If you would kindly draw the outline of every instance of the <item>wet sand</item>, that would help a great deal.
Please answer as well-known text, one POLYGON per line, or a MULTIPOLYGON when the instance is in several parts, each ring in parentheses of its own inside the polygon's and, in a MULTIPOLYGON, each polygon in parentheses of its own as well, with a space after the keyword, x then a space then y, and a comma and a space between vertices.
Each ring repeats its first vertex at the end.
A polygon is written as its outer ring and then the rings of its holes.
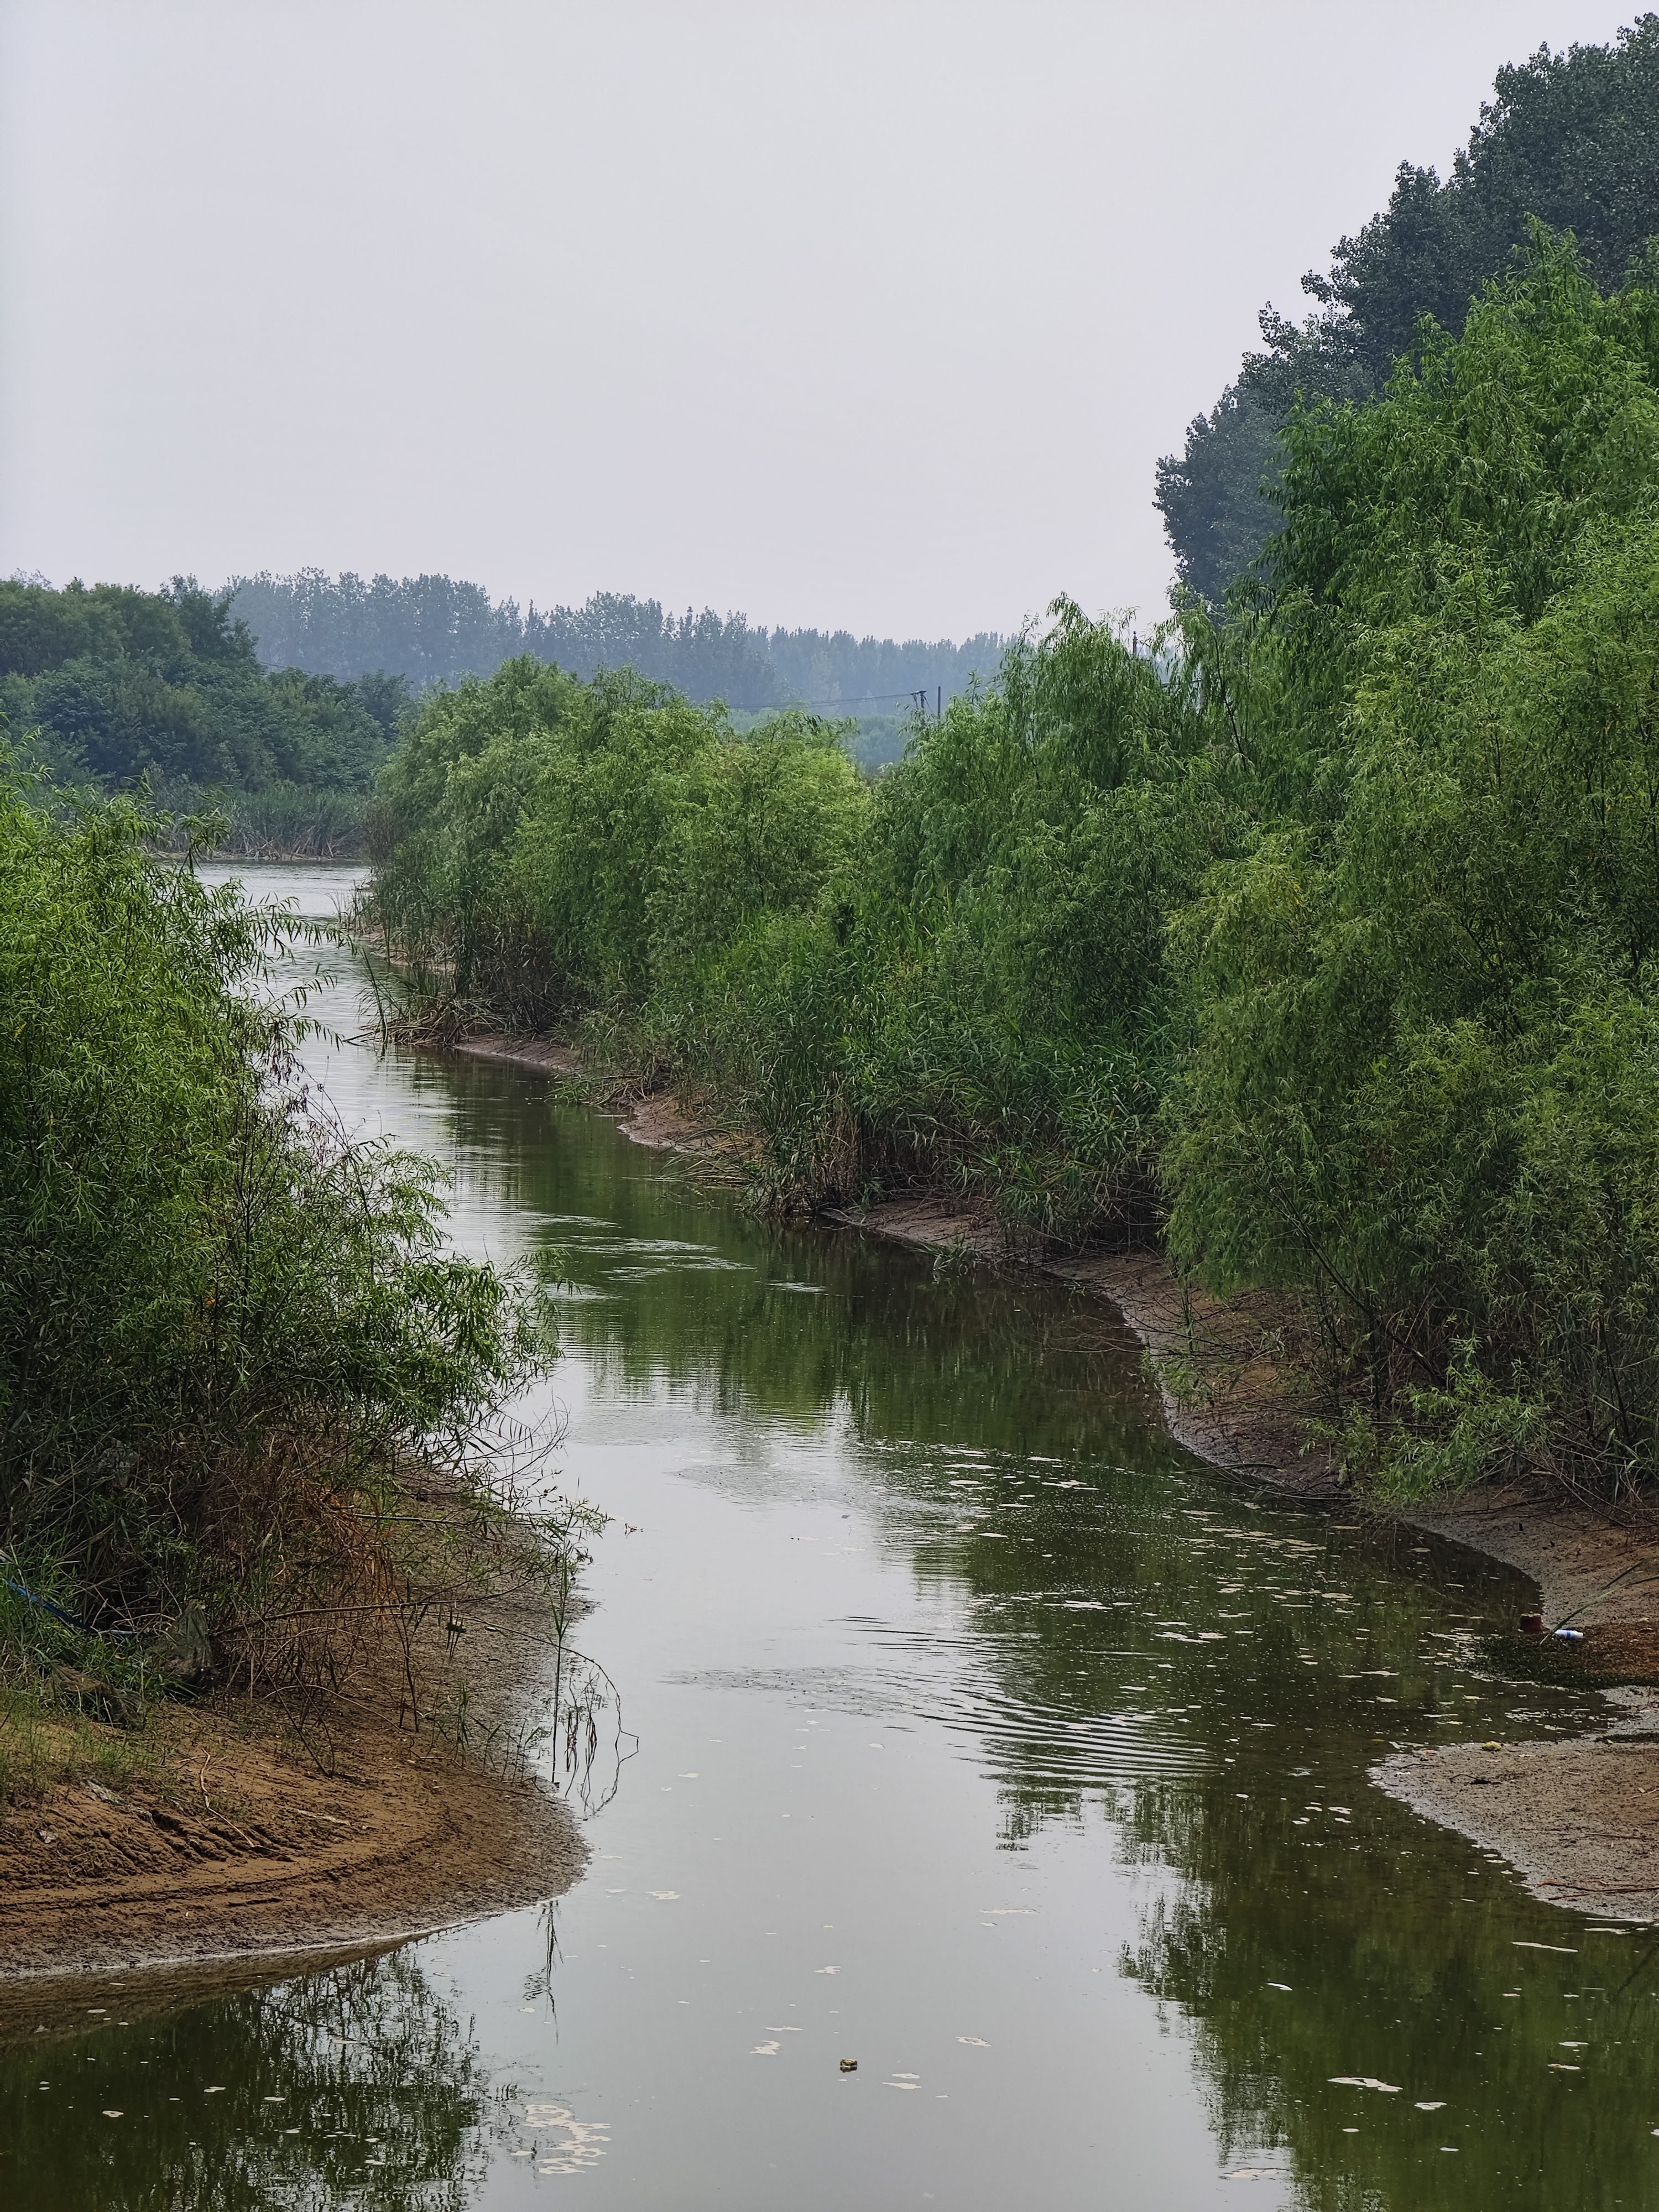
POLYGON ((1645 1923, 1659 1918, 1659 1698, 1651 1691, 1634 1689, 1606 1693, 1621 1716, 1602 1737, 1505 1746, 1462 1744, 1401 1753, 1371 1770, 1374 1781, 1419 1813, 1462 1834, 1480 1849, 1498 1853, 1521 1873, 1534 1897, 1600 1917, 1645 1923))

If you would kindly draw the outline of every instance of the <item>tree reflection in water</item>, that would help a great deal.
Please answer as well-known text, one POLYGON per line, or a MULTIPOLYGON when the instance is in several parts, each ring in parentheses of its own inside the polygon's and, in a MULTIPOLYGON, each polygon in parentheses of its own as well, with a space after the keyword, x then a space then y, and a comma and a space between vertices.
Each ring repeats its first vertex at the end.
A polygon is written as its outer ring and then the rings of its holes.
MULTIPOLYGON (((1365 1769, 1391 1743, 1584 1725, 1585 1705, 1494 1680, 1469 1638, 1511 1614, 1516 1586, 1503 1571, 1378 1528, 1342 1528, 1255 1489, 1202 1476, 1162 1435, 1135 1346, 1100 1309, 1014 1273, 936 1279, 926 1255, 744 1218, 726 1202, 612 1158, 616 1139, 491 1071, 446 1071, 464 1158, 560 1251, 571 1289, 560 1328, 604 1400, 847 1424, 863 1458, 862 1507, 940 1602, 927 1630, 892 1635, 871 1667, 789 1683, 771 1674, 730 1679, 853 1711, 910 1711, 969 1737, 998 1789, 1002 1846, 1018 1852, 1053 1826, 1091 1831, 1144 1881, 1138 1930, 1118 1964, 1189 2037, 1224 2162, 1265 2153, 1310 2211, 1535 2202, 1567 2212, 1656 2201, 1659 2115, 1647 2066, 1659 1966, 1649 1935, 1595 1936, 1375 1790, 1365 1769), (1395 2093, 1334 2084, 1334 2075, 1382 2081, 1395 2093)), ((763 1443, 717 1469, 721 1488, 759 1500, 778 1482, 763 1443)))
POLYGON ((1043 1505, 1040 1476, 1021 1475, 1035 1540, 1029 1547, 959 1538, 919 1547, 922 1574, 969 1576, 980 1686, 957 1717, 979 1729, 1000 1790, 1005 1843, 1018 1850, 1051 1824, 1109 1824, 1115 1857, 1144 1881, 1136 1933, 1118 1963, 1189 2036, 1224 2164, 1270 2155, 1309 2212, 1546 2202, 1560 2212, 1654 2203, 1659 2148, 1651 2062, 1659 1939, 1645 1929, 1596 1934, 1585 1917, 1535 1902, 1506 1870, 1378 1791, 1365 1769, 1393 1741, 1430 1742, 1454 1715, 1468 1716, 1467 1735, 1528 1734, 1543 1712, 1568 1729, 1589 1724, 1595 1703, 1496 1677, 1468 1622, 1504 1617, 1504 1571, 1449 1553, 1408 1565, 1389 1531, 1344 1530, 1279 1500, 1223 1493, 1206 1507, 1153 1471, 1091 1469, 1089 1489, 1043 1505), (1105 1723, 1146 1713, 1145 1741, 1111 1738, 1105 1723))
MULTIPOLYGON (((1188 2044, 1224 2164, 1281 2171, 1305 2212, 1538 2203, 1566 2212, 1659 2199, 1659 2117, 1647 2063, 1659 1971, 1650 1935, 1597 1936, 1373 1789, 1365 1769, 1389 1746, 1577 1726, 1583 1705, 1495 1680, 1466 1642, 1512 1609, 1503 1573, 1207 1477, 1164 1438, 1134 1347, 1100 1310, 1018 1275, 935 1279, 926 1257, 748 1219, 498 1069, 428 1066, 413 1077, 451 1097, 464 1200, 558 1249, 564 1262, 561 1334, 597 1404, 734 1415, 716 1464, 685 1471, 750 1503, 790 1493, 779 1435, 845 1430, 845 1477, 882 1550, 908 1565, 927 1607, 865 1624, 864 1656, 823 1670, 742 1669, 720 1681, 807 1704, 908 1715, 952 1729, 996 1789, 999 1844, 1016 1855, 1065 1829, 1133 1878, 1134 1919, 1116 1964, 1188 2044)), ((456 2207, 481 2199, 492 2159, 580 2173, 604 2157, 605 2133, 548 2094, 489 2079, 474 2040, 412 1952, 191 2007, 149 2029, 108 2030, 0 2068, 0 2197, 69 2208, 456 2207)), ((558 1780, 602 1795, 627 1744, 602 1682, 582 1680, 561 1707, 558 1780)), ((1076 1893, 1067 1944, 1092 1944, 1100 1918, 1076 1893)), ((550 1997, 553 1949, 522 2001, 550 1997)), ((584 1634, 609 1660, 603 1613, 584 1634)))
POLYGON ((347 2204, 383 2212, 457 2212, 473 2197, 493 2157, 517 2155, 556 2171, 580 2171, 604 2153, 604 2134, 552 2102, 523 2105, 514 2085, 493 2082, 480 2061, 477 2045, 410 1948, 204 2002, 153 2022, 106 2027, 75 2041, 11 2052, 0 2063, 0 2098, 8 2113, 0 2197, 65 2212, 92 2212, 118 2203, 127 2212, 313 2212, 347 2204))

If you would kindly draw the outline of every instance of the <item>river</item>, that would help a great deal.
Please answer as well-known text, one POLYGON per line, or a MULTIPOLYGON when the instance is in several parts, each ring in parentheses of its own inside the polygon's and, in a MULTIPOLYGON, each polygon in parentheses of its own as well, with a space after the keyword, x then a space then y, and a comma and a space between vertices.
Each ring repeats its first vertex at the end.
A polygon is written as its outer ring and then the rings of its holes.
MULTIPOLYGON (((527 1070, 315 1039, 308 1056, 346 1121, 425 1148, 451 1170, 456 1238, 500 1258, 557 1253, 562 1359, 537 1414, 562 1418, 562 1482, 611 1516, 595 1548, 580 1642, 617 1686, 620 1762, 593 1775, 586 1875, 563 1899, 349 1966, 156 2013, 115 2002, 82 2033, 0 2056, 0 2198, 49 2208, 516 2207, 570 2202, 633 2212, 1110 2207, 1572 2207, 1659 2204, 1655 1936, 1539 1905, 1508 1869, 1381 1795, 1365 1769, 1391 1746, 1577 1730, 1585 1700, 1490 1678, 1478 1638, 1517 1610, 1516 1578, 1445 1544, 1299 1508, 1200 1465, 1167 1438, 1133 1343, 1105 1309, 1032 1277, 954 1270, 846 1231, 766 1224, 527 1070)), ((300 866, 243 870, 251 891, 330 913, 351 872, 300 866)), ((362 1027, 355 984, 336 957, 313 1009, 344 1033, 362 1027)))

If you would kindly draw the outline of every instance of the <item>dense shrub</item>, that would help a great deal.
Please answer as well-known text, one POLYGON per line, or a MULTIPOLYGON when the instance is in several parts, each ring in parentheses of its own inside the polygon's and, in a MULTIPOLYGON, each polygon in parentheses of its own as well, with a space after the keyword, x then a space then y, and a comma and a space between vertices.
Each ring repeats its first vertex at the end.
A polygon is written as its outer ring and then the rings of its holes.
POLYGON ((1350 1462, 1406 1487, 1523 1462, 1608 1489, 1650 1475, 1659 1387, 1659 296, 1645 283, 1599 294, 1571 246, 1537 233, 1529 266, 1488 289, 1458 339, 1431 331, 1378 401, 1302 411, 1291 428, 1279 535, 1256 598, 1219 625, 1193 607, 1148 651, 1066 604, 1006 654, 997 682, 956 700, 867 792, 810 725, 780 722, 737 740, 717 715, 628 679, 584 685, 526 662, 428 707, 383 785, 390 844, 377 903, 392 945, 441 970, 469 1012, 533 1021, 608 1012, 637 1051, 718 1088, 765 1139, 763 1179, 775 1198, 814 1202, 920 1180, 980 1195, 1012 1222, 1058 1236, 1165 1234, 1181 1262, 1222 1285, 1272 1285, 1308 1319, 1350 1462))
POLYGON ((363 848, 368 793, 410 700, 403 678, 372 675, 349 684, 292 668, 268 675, 258 665, 253 636, 230 612, 230 593, 210 594, 184 578, 158 593, 124 586, 71 585, 60 591, 15 579, 0 582, 0 710, 34 762, 64 785, 166 792, 190 812, 210 798, 233 824, 229 841, 238 849, 313 852, 363 848))
POLYGON ((306 1091, 293 1059, 295 1012, 269 1007, 261 983, 264 955, 290 926, 147 851, 160 825, 120 800, 61 823, 36 810, 27 786, 9 774, 0 786, 0 1530, 11 1559, 94 1613, 148 1627, 191 1618, 238 1649, 280 1616, 389 1593, 402 1471, 438 1455, 466 1486, 481 1425, 537 1363, 539 1340, 514 1285, 445 1249, 433 1170, 410 1155, 346 1139, 306 1091))
POLYGON ((753 915, 808 906, 854 846, 866 801, 858 774, 830 728, 803 714, 778 715, 738 740, 720 708, 696 706, 629 672, 584 683, 527 657, 429 699, 380 784, 375 916, 404 958, 443 978, 455 1006, 481 1006, 522 1021, 645 1006, 658 976, 686 988, 686 970, 753 915))
POLYGON ((1322 752, 1321 773, 1177 921, 1190 1036, 1171 1105, 1168 1176, 1176 1248, 1225 1280, 1286 1282, 1316 1300, 1332 1348, 1369 1382, 1352 1441, 1405 1482, 1545 1454, 1561 1470, 1615 1483, 1652 1470, 1659 1381, 1659 1140, 1654 945, 1659 903, 1659 300, 1642 288, 1602 300, 1569 252, 1546 246, 1534 274, 1490 293, 1457 344, 1443 340, 1373 408, 1304 417, 1296 428, 1269 648, 1281 670, 1283 711, 1322 752))

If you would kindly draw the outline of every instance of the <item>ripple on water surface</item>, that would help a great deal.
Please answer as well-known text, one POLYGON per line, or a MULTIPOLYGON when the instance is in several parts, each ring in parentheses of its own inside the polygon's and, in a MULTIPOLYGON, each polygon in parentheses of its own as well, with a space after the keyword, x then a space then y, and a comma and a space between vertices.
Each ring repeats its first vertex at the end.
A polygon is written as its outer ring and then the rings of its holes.
MULTIPOLYGON (((1018 1276, 954 1273, 854 1236, 761 1222, 511 1066, 397 1059, 319 1042, 315 1065, 348 1118, 427 1146, 453 1170, 456 1232, 475 1249, 546 1259, 559 1279, 565 1476, 614 1516, 596 1549, 580 1638, 621 1692, 620 1787, 588 1827, 588 1876, 559 1904, 378 1959, 239 1990, 149 1996, 138 1978, 85 1997, 82 2017, 9 2015, 0 2072, 0 2198, 87 2212, 110 2204, 519 2208, 567 2190, 619 2212, 938 2204, 1147 2212, 1237 2202, 1386 2212, 1532 2203, 1565 2212, 1659 2203, 1659 2120, 1650 2065, 1659 1976, 1653 1938, 1539 1905, 1503 1866, 1373 1790, 1366 1769, 1388 1747, 1571 1729, 1586 1707, 1544 1685, 1504 1683, 1484 1643, 1519 1595, 1511 1579, 1447 1547, 1312 1515, 1199 1469, 1164 1436, 1136 1348, 1100 1307, 1018 1276)), ((328 912, 340 872, 271 870, 260 883, 328 912)), ((362 1026, 342 981, 334 1027, 362 1026)))

